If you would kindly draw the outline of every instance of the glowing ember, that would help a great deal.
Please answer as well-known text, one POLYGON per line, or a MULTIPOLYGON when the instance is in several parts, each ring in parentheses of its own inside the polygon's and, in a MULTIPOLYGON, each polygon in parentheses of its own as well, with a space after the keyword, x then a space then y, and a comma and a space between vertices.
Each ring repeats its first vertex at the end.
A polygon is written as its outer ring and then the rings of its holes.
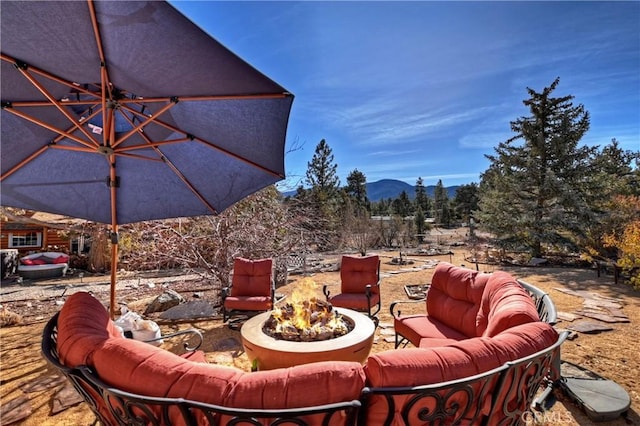
POLYGON ((294 290, 291 296, 291 301, 280 308, 275 308, 263 325, 263 332, 273 338, 292 341, 321 341, 345 335, 353 329, 353 324, 334 310, 331 304, 320 299, 315 295, 317 287, 313 280, 307 278, 302 281, 301 285, 294 290))

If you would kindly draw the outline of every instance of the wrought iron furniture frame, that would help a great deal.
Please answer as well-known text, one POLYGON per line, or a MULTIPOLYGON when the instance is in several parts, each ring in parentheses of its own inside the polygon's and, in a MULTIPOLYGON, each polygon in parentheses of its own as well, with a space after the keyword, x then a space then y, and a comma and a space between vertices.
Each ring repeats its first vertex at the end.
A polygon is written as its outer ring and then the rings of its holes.
POLYGON ((362 396, 363 408, 358 419, 358 426, 367 426, 367 408, 372 398, 377 395, 383 396, 387 406, 387 417, 382 425, 386 426, 393 424, 395 411, 399 409, 404 424, 437 425, 447 424, 508 425, 522 424, 524 416, 530 409, 538 389, 546 384, 562 344, 568 335, 566 331, 560 334, 555 344, 543 350, 526 357, 507 363, 495 369, 477 375, 442 383, 411 387, 396 387, 364 388, 362 396), (489 415, 485 416, 480 412, 483 402, 487 397, 491 397, 491 409, 489 415), (393 397, 399 395, 410 396, 401 407, 397 407, 393 397), (462 395, 467 402, 463 405, 458 404, 458 399, 462 395))

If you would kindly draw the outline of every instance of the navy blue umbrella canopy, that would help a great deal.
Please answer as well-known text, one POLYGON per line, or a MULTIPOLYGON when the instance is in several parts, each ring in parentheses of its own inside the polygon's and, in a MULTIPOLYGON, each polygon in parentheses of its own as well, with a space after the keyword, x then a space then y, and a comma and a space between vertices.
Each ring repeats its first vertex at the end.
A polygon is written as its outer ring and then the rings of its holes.
POLYGON ((1 5, 1 172, 0 205, 61 214, 111 225, 117 236, 117 225, 141 221, 218 213, 250 194, 284 178, 284 144, 293 95, 235 55, 168 4, 160 1, 91 1, 86 2, 70 1, 3 1, 1 5))

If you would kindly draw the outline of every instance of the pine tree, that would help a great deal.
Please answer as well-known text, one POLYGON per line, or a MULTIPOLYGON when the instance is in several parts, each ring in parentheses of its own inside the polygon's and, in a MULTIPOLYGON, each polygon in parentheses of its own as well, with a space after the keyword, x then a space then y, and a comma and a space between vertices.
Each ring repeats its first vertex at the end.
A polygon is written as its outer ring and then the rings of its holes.
POLYGON ((479 199, 478 194, 478 185, 474 183, 458 186, 453 202, 456 217, 460 218, 464 222, 468 222, 473 215, 473 212, 478 209, 478 203, 479 199))
POLYGON ((552 84, 539 93, 527 87, 530 98, 522 102, 529 108, 531 115, 511 121, 511 128, 517 135, 495 147, 496 155, 486 155, 490 162, 489 169, 481 175, 479 217, 482 228, 494 234, 503 245, 510 243, 528 249, 532 257, 540 257, 543 253, 543 246, 557 245, 570 246, 570 236, 584 232, 584 224, 593 221, 590 203, 598 195, 590 172, 596 148, 578 147, 578 143, 588 130, 590 122, 589 115, 582 105, 573 106, 572 102, 573 96, 551 97, 559 82, 557 78, 552 84))
POLYGON ((415 189, 415 193, 416 197, 415 200, 416 208, 419 207, 422 211, 422 212, 428 216, 432 209, 432 205, 431 200, 427 194, 424 185, 423 180, 420 176, 416 182, 415 189))
POLYGON ((370 211, 370 204, 367 195, 366 182, 366 178, 364 174, 355 168, 347 177, 347 183, 345 190, 348 195, 353 201, 356 207, 356 210, 363 210, 370 211))
POLYGON ((434 192, 434 212, 435 222, 444 226, 450 226, 451 222, 451 214, 448 196, 446 191, 441 180, 439 180, 436 185, 434 192))
POLYGON ((322 236, 322 241, 317 241, 318 245, 321 250, 334 248, 338 241, 340 220, 340 212, 342 201, 339 179, 337 173, 337 165, 334 161, 334 157, 331 149, 323 138, 317 146, 311 161, 307 163, 306 182, 309 187, 306 199, 317 216, 317 226, 315 230, 317 237, 322 236), (322 229, 322 233, 317 232, 322 229))
POLYGON ((393 209, 394 213, 402 218, 408 216, 412 213, 411 208, 411 202, 408 195, 406 191, 403 190, 397 198, 393 202, 393 209))
POLYGON ((329 196, 335 196, 338 191, 340 183, 337 174, 337 164, 334 163, 334 157, 331 149, 323 138, 316 147, 312 160, 307 165, 306 182, 312 191, 317 192, 322 192, 329 196))

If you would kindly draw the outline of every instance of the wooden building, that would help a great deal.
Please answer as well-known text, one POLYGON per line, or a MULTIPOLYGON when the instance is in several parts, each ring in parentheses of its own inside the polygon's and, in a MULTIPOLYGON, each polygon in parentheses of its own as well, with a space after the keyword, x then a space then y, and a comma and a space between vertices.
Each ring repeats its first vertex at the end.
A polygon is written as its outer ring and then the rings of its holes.
POLYGON ((35 212, 30 212, 23 217, 18 218, 6 218, 0 224, 0 249, 16 249, 21 257, 33 252, 46 251, 57 251, 67 253, 82 252, 85 248, 85 237, 76 233, 70 239, 69 232, 61 232, 74 226, 74 220, 54 215, 35 212))

